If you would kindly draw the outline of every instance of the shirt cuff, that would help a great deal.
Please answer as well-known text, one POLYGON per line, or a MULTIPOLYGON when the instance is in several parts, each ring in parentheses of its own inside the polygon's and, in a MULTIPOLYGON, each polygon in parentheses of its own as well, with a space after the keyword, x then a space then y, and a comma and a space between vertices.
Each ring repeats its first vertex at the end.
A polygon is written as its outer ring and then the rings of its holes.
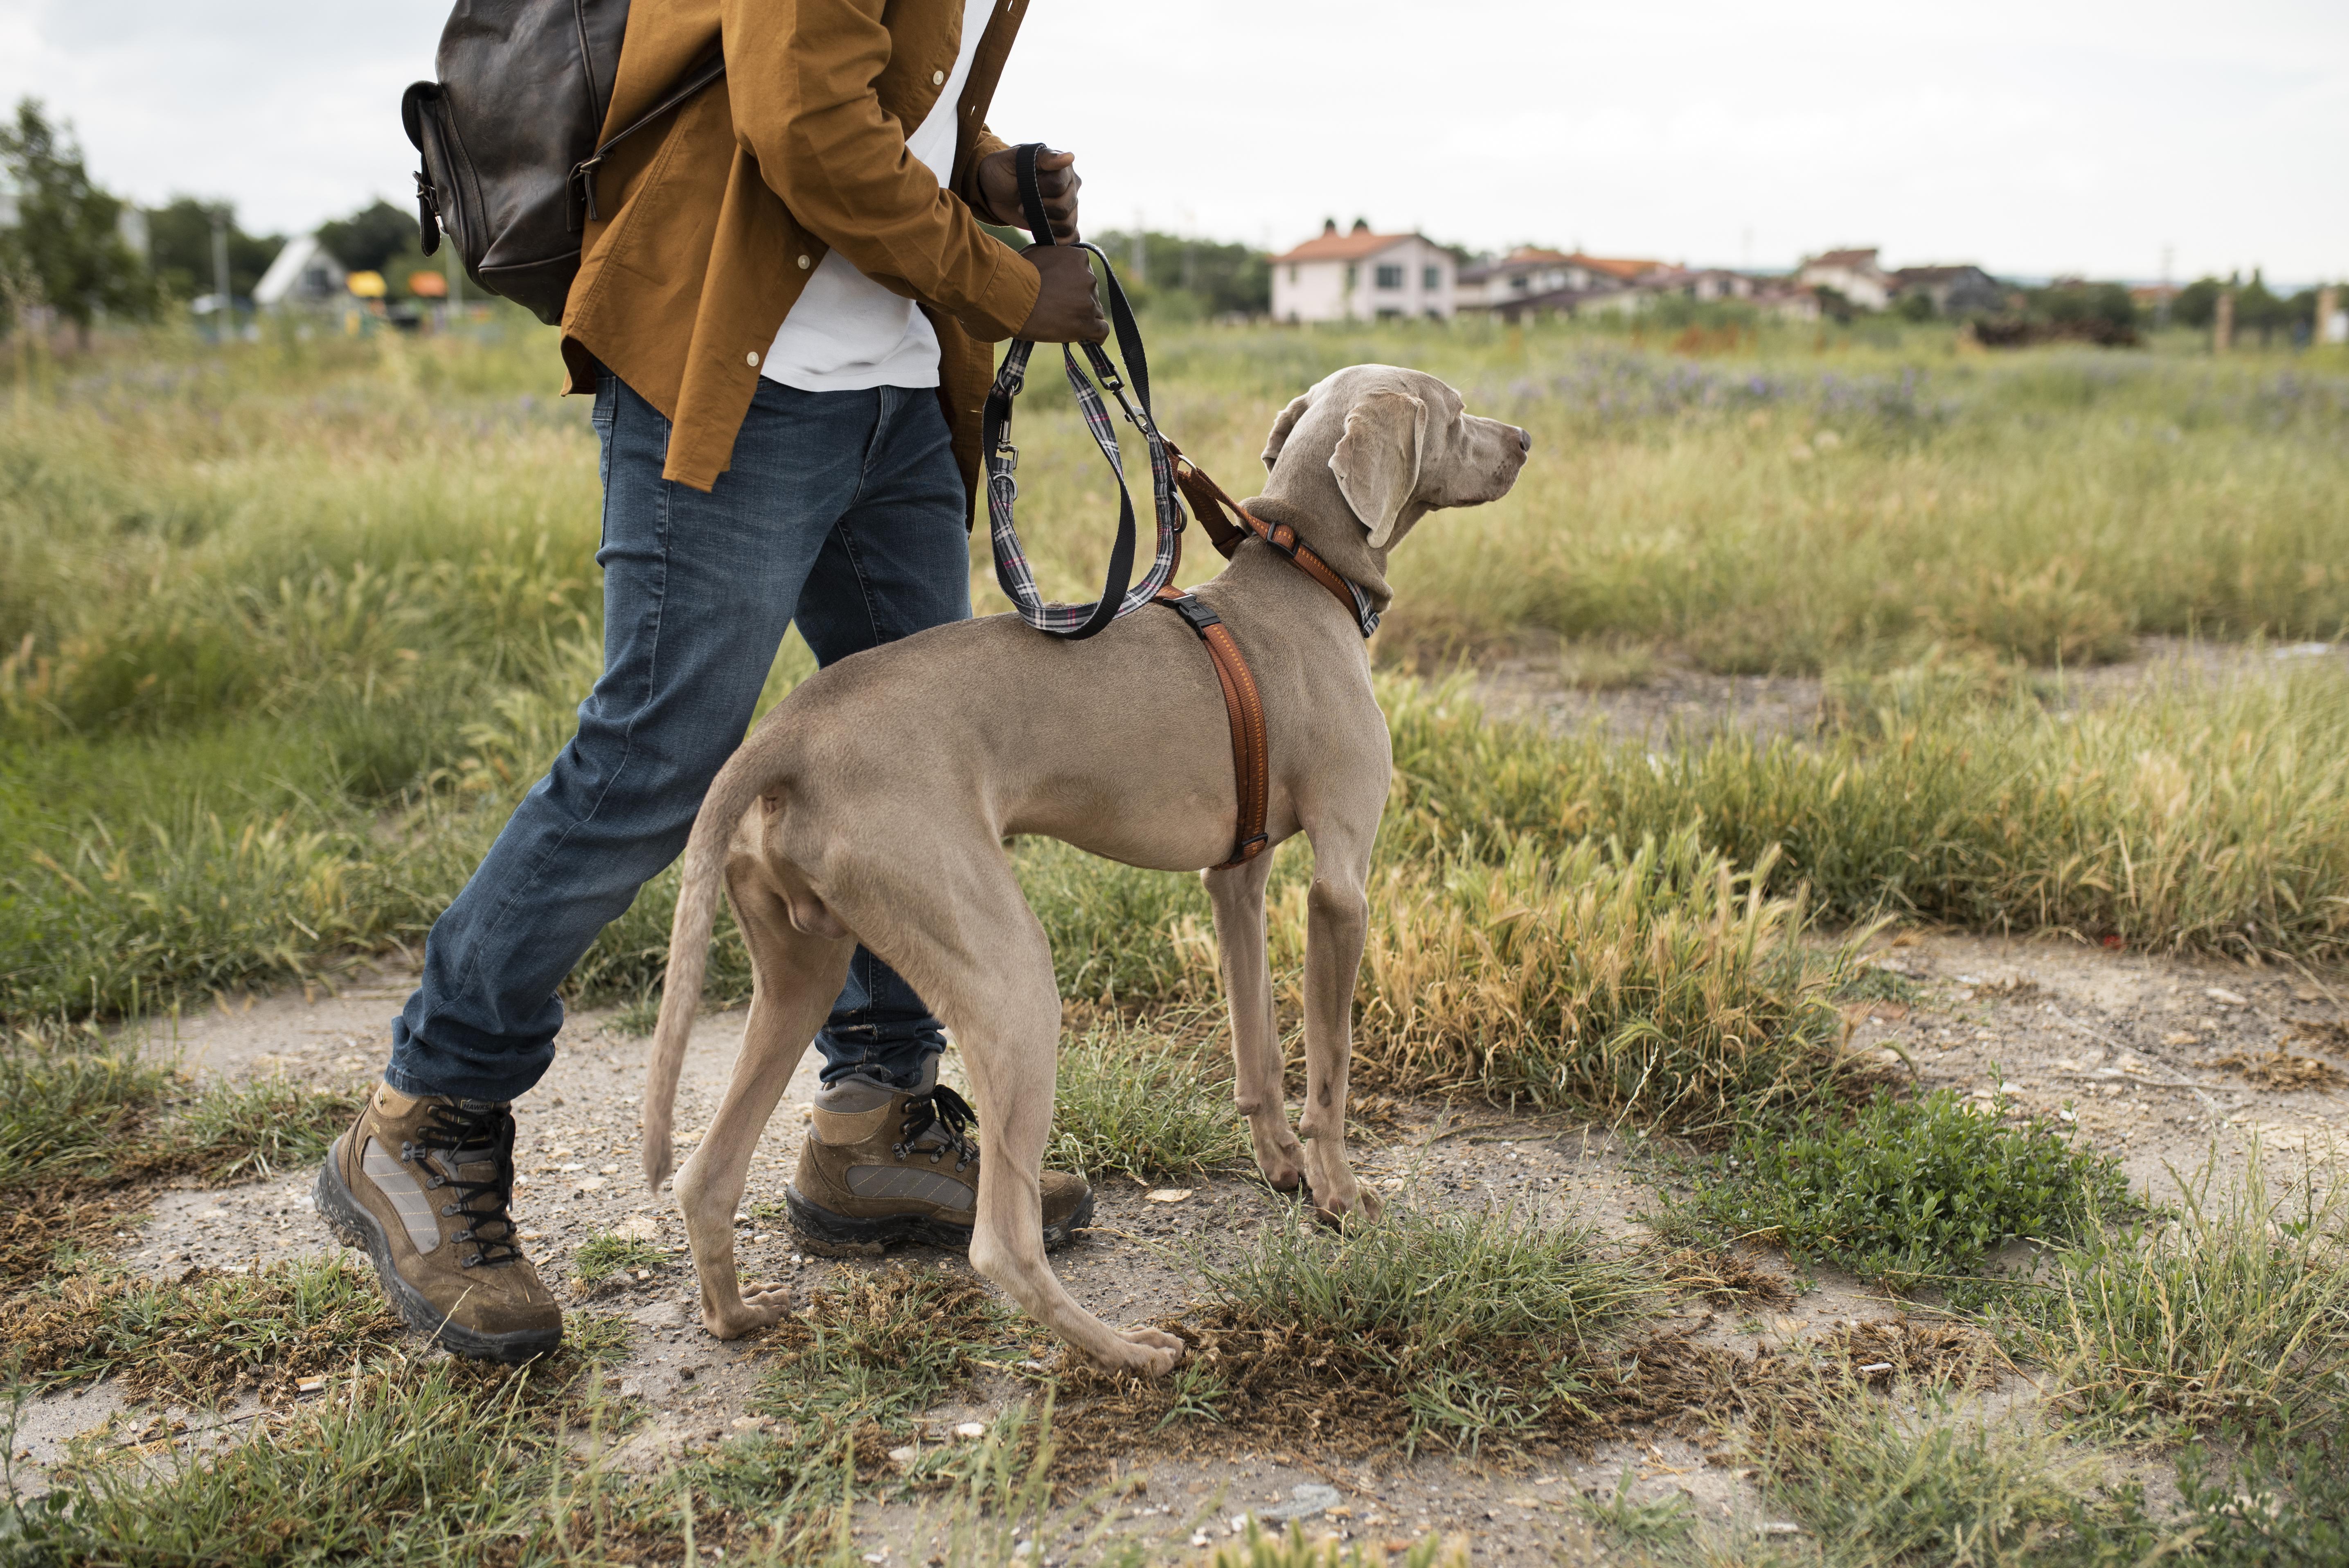
POLYGON ((1041 279, 1039 270, 1010 247, 988 235, 987 242, 995 264, 988 278, 977 295, 971 310, 957 317, 967 332, 982 341, 996 341, 1012 337, 1032 313, 1040 292, 1041 279))

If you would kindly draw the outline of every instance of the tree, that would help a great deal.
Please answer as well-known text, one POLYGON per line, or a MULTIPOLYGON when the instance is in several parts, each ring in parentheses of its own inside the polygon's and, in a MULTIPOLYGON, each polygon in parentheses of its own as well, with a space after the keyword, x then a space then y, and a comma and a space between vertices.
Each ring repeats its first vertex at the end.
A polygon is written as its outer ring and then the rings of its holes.
POLYGON ((0 164, 17 189, 18 223, 0 239, 0 271, 37 295, 37 300, 76 325, 78 339, 87 348, 89 327, 101 310, 142 316, 152 305, 153 290, 144 267, 120 237, 118 228, 124 203, 91 182, 69 127, 52 127, 37 99, 21 99, 13 126, 0 127, 0 164))
POLYGON ((380 199, 350 216, 321 224, 317 232, 320 243, 347 270, 382 272, 417 239, 419 223, 413 211, 396 207, 380 199))
POLYGON ((2060 325, 2098 323, 2116 329, 2133 329, 2137 325, 2137 306, 2127 287, 2117 283, 2098 284, 2070 278, 2033 292, 2030 297, 2030 314, 2035 318, 2060 325))
POLYGON ((216 218, 226 223, 231 295, 248 299, 284 242, 280 236, 247 234, 237 225, 232 202, 208 202, 182 194, 149 213, 150 267, 159 287, 173 297, 186 299, 212 292, 216 286, 212 229, 216 218))
POLYGON ((2181 289, 2171 304, 2170 320, 2177 325, 2199 330, 2209 328, 2215 318, 2217 300, 2228 286, 2212 276, 2205 276, 2181 289))
POLYGON ((2258 330, 2263 346, 2271 342, 2275 331, 2289 325, 2290 312, 2286 302, 2277 297, 2264 284, 2263 270, 2255 268, 2252 283, 2237 293, 2235 320, 2238 330, 2258 330))

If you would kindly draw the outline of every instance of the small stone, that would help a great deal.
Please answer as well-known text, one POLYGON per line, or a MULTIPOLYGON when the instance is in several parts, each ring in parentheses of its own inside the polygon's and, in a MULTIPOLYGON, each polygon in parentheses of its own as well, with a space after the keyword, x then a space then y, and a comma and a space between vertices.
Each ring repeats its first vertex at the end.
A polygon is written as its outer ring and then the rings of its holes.
POLYGON ((988 1428, 984 1423, 974 1421, 968 1421, 957 1425, 954 1428, 954 1435, 958 1438, 968 1440, 976 1440, 987 1436, 988 1428))
POLYGON ((619 1175, 621 1168, 618 1164, 606 1164, 599 1168, 601 1174, 607 1177, 619 1175))
POLYGON ((1145 1195, 1146 1200, 1154 1203, 1165 1204, 1178 1203, 1192 1198, 1195 1189, 1160 1189, 1148 1191, 1145 1195))
POLYGON ((2225 988, 2212 987, 2206 989, 2205 994, 2212 1001, 2226 1006, 2240 1007, 2250 1005, 2249 998, 2225 988))

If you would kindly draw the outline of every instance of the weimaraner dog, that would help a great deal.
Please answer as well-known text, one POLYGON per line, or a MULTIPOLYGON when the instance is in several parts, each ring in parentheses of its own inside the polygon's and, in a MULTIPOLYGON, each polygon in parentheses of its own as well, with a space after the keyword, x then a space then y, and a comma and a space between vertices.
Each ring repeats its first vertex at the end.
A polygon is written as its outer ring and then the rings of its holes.
MULTIPOLYGON (((1113 1329, 1079 1305, 1052 1273, 1043 1246, 1038 1176, 1052 1118, 1061 1009, 1046 934, 1027 904, 1003 846, 1014 835, 1046 835, 1134 867, 1176 871, 1217 865, 1232 854, 1237 795, 1225 701, 1209 657, 1183 618, 1144 608, 1081 642, 1050 639, 1006 614, 933 628, 830 666, 802 683, 754 729, 709 789, 690 836, 644 1105, 644 1169, 655 1191, 670 1171, 673 1102, 722 884, 754 961, 754 999, 725 1100, 677 1181, 709 1332, 728 1339, 775 1322, 790 1304, 785 1288, 740 1289, 733 1219, 756 1142, 837 993, 859 940, 916 987, 958 1044, 986 1140, 969 1261, 1071 1345, 1105 1368, 1160 1376, 1176 1364, 1183 1342, 1154 1328, 1113 1329)), ((1314 853, 1304 991, 1308 1100, 1296 1132, 1289 1127, 1263 921, 1271 853, 1202 875, 1212 903, 1233 1031, 1237 1097, 1264 1179, 1282 1191, 1304 1187, 1327 1218, 1377 1211, 1350 1167, 1343 1140, 1352 997, 1367 930, 1366 875, 1391 777, 1391 747, 1361 628, 1329 590, 1259 540, 1250 539, 1196 596, 1231 628, 1260 687, 1268 740, 1268 839, 1305 833, 1314 853)), ((1525 431, 1465 412, 1459 393, 1431 375, 1394 367, 1359 366, 1331 374, 1278 414, 1263 454, 1270 478, 1249 511, 1296 534, 1384 609, 1388 554, 1428 511, 1494 502, 1510 491, 1531 445, 1525 431)))

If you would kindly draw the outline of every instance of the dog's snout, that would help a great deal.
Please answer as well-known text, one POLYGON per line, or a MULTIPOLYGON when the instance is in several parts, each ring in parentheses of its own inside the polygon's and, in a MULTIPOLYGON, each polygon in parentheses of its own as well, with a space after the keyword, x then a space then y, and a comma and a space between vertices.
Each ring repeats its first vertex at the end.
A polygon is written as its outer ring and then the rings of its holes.
POLYGON ((1529 431, 1520 427, 1517 431, 1522 452, 1529 454, 1532 448, 1532 439, 1529 431))

